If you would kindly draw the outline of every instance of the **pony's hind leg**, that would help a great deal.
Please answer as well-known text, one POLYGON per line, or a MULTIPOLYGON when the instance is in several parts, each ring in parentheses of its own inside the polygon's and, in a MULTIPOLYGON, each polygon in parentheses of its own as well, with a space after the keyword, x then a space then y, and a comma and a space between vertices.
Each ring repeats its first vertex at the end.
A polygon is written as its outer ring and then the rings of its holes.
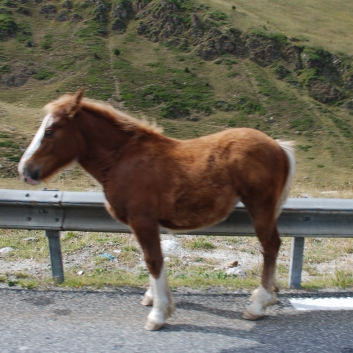
POLYGON ((151 224, 151 221, 141 222, 134 220, 130 225, 143 250, 145 261, 150 273, 150 286, 146 293, 142 303, 145 305, 154 305, 148 316, 145 328, 146 329, 151 331, 158 330, 164 326, 167 318, 172 315, 175 309, 175 304, 174 299, 168 285, 166 274, 164 270, 163 259, 160 243, 159 235, 158 224, 151 224))
POLYGON ((263 259, 264 259, 261 285, 252 294, 250 301, 252 302, 244 313, 242 318, 250 320, 256 320, 263 316, 265 308, 276 303, 277 301, 276 288, 276 279, 275 275, 276 269, 276 260, 281 243, 276 224, 274 213, 268 209, 256 214, 250 211, 256 232, 262 246, 263 259))
POLYGON ((265 308, 276 303, 277 301, 277 297, 276 293, 278 290, 275 277, 277 256, 281 241, 278 235, 277 227, 274 229, 273 235, 269 241, 261 242, 264 249, 263 254, 264 261, 261 284, 252 294, 250 298, 251 303, 243 315, 243 319, 255 320, 263 316, 265 308))

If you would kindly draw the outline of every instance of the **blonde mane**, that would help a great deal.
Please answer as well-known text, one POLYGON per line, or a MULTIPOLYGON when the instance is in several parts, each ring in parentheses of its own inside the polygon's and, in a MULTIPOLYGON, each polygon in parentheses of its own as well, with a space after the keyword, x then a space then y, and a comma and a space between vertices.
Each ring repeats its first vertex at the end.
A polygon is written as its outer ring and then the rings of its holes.
POLYGON ((119 126, 119 127, 125 131, 138 132, 148 134, 160 134, 164 131, 162 128, 157 126, 154 122, 150 122, 145 119, 141 120, 134 118, 127 114, 121 111, 116 109, 109 104, 87 98, 83 98, 79 103, 78 107, 73 95, 69 94, 65 94, 65 95, 54 101, 46 105, 44 109, 47 113, 54 114, 60 114, 69 116, 72 111, 76 113, 81 110, 85 110, 104 118, 119 126))

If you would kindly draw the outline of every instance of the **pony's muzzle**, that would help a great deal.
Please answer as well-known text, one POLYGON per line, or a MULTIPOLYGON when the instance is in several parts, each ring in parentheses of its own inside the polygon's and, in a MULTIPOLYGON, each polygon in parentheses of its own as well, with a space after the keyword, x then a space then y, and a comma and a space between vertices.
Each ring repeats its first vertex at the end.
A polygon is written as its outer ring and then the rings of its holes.
POLYGON ((24 167, 21 173, 20 172, 22 180, 26 183, 33 186, 38 185, 40 182, 40 174, 41 168, 36 168, 32 170, 26 167, 24 167))

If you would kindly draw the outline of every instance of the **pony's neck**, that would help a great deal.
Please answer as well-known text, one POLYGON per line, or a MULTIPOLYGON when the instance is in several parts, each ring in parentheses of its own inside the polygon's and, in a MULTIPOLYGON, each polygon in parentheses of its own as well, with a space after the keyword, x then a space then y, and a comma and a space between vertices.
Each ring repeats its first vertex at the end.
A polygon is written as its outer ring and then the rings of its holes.
POLYGON ((78 163, 104 187, 106 181, 107 175, 112 167, 118 163, 120 157, 129 142, 130 142, 134 134, 125 131, 108 119, 99 116, 83 110, 77 118, 81 134, 85 145, 81 154, 78 159, 78 163))

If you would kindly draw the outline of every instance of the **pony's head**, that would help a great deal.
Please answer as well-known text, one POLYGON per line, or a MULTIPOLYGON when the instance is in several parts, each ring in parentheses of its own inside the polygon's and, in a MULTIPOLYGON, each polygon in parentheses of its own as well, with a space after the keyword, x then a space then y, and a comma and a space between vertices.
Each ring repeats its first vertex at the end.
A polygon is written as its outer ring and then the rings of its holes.
POLYGON ((74 119, 75 114, 80 110, 80 104, 83 96, 84 90, 80 90, 75 95, 66 94, 57 100, 45 106, 44 110, 48 113, 43 120, 41 125, 35 136, 19 162, 18 170, 21 177, 25 182, 31 185, 36 185, 48 179, 60 170, 75 161, 80 153, 80 134, 74 119))

